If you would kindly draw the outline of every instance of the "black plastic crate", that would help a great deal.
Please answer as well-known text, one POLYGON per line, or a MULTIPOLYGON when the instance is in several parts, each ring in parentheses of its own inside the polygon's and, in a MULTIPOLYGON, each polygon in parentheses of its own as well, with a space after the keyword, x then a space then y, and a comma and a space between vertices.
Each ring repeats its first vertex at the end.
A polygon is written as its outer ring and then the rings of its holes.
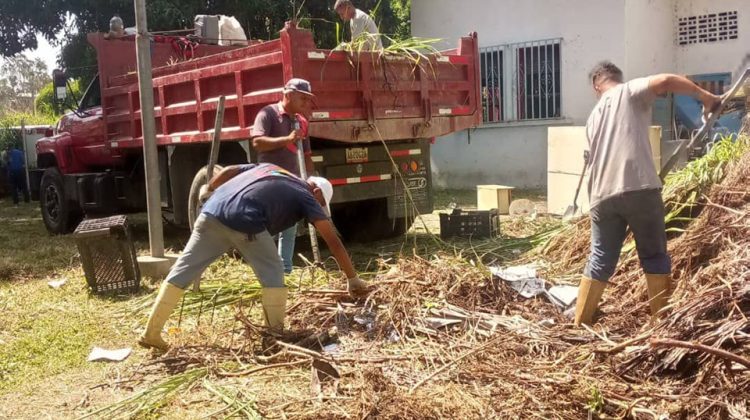
POLYGON ((440 220, 441 238, 445 239, 456 236, 478 238, 487 238, 499 236, 500 230, 500 217, 497 209, 487 210, 469 210, 453 209, 452 213, 448 214, 444 213, 439 214, 440 220))
POLYGON ((85 220, 79 224, 74 233, 87 283, 94 293, 130 293, 138 291, 140 286, 140 273, 137 262, 135 250, 126 216, 113 216, 106 218, 85 220))

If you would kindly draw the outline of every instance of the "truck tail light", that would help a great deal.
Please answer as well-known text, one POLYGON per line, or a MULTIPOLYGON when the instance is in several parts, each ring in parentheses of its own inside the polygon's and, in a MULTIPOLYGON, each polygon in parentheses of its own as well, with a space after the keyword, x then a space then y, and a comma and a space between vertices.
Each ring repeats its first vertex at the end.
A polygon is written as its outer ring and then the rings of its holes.
POLYGON ((418 163, 415 161, 411 161, 410 167, 412 172, 417 172, 418 168, 418 163))
POLYGON ((409 164, 406 162, 402 162, 400 166, 401 166, 401 171, 404 173, 408 173, 409 171, 409 164))

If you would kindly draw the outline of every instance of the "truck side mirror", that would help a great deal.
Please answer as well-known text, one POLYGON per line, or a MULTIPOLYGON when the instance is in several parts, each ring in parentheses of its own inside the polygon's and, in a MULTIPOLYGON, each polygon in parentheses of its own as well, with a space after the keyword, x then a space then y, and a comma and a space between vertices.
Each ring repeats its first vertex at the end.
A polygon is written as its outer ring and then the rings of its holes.
POLYGON ((66 100, 67 96, 67 78, 65 74, 62 70, 56 69, 52 72, 53 79, 54 97, 56 102, 62 103, 66 100))

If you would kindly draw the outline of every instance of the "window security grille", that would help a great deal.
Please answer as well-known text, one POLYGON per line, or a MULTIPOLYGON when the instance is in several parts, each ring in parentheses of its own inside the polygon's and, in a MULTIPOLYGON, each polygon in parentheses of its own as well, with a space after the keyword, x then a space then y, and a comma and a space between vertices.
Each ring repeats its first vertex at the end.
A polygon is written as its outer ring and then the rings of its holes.
POLYGON ((529 42, 499 45, 480 49, 480 69, 483 109, 483 122, 488 123, 559 118, 561 101, 561 38, 529 42))
POLYGON ((707 43, 738 39, 738 11, 728 11, 726 12, 714 13, 702 15, 684 17, 678 18, 678 45, 687 45, 701 43, 707 43))

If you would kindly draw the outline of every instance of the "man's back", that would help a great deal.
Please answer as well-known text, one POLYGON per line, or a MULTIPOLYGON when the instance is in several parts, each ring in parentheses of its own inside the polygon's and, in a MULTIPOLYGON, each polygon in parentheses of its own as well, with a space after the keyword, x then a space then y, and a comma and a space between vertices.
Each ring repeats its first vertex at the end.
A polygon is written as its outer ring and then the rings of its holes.
POLYGON ((18 149, 14 148, 9 150, 7 157, 9 170, 14 171, 18 171, 23 170, 24 166, 25 166, 23 152, 18 149))
POLYGON ((216 218, 225 225, 235 230, 250 234, 255 234, 267 230, 273 235, 288 228, 304 218, 311 222, 329 218, 316 200, 305 181, 275 165, 269 164, 247 164, 245 170, 218 188, 203 207, 203 212, 216 218))
POLYGON ((383 48, 377 26, 370 16, 361 10, 356 9, 354 17, 351 20, 351 24, 352 40, 355 40, 363 34, 373 34, 367 42, 368 50, 382 49, 383 48))
POLYGON ((590 173, 589 184, 590 204, 592 208, 605 199, 624 192, 660 188, 661 183, 653 163, 648 130, 651 123, 651 107, 656 97, 649 88, 649 78, 639 78, 613 87, 604 93, 588 118, 586 129, 590 153, 590 173))

